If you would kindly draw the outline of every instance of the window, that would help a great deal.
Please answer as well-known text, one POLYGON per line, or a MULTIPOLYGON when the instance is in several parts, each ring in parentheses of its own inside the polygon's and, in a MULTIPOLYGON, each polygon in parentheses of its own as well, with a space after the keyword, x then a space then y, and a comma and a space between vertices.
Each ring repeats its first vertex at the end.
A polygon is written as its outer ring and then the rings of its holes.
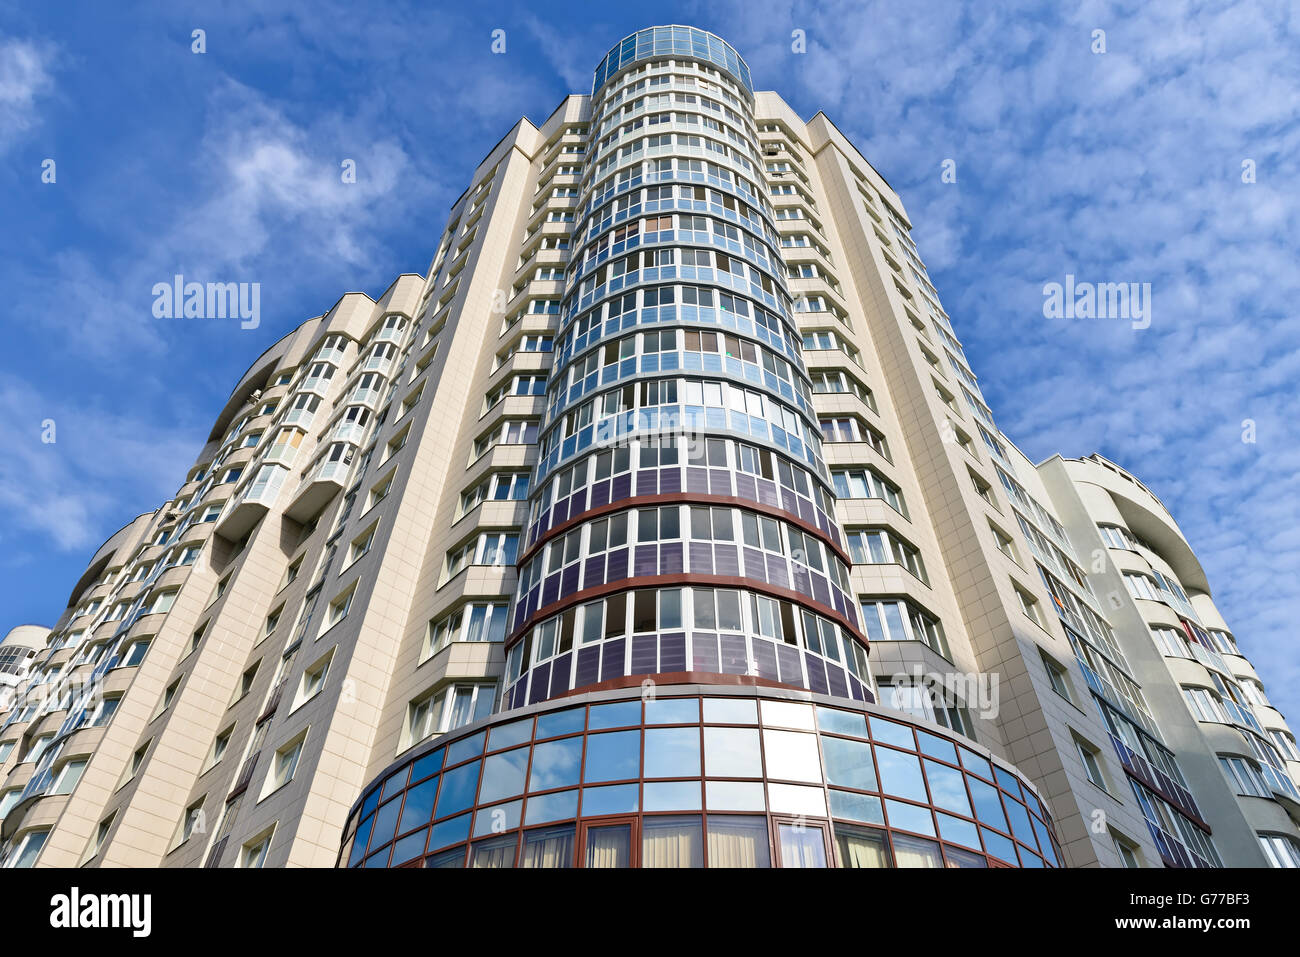
POLYGON ((848 548, 854 564, 899 564, 923 582, 928 582, 923 562, 917 548, 887 529, 854 529, 847 533, 848 548))
POLYGON ((1068 676, 1064 667, 1052 659, 1044 652, 1039 651, 1053 689, 1056 693, 1068 701, 1072 701, 1068 676))
POLYGON ((95 837, 89 857, 92 857, 101 850, 114 823, 117 811, 115 811, 98 824, 95 837))
POLYGON ((260 868, 264 865, 269 849, 272 833, 268 832, 261 837, 243 846, 240 853, 238 866, 242 868, 260 868))
POLYGON ((940 621, 906 600, 890 598, 886 599, 864 598, 860 600, 864 629, 870 641, 920 641, 945 658, 951 660, 951 655, 940 621))
POLYGON ((1041 627, 1044 623, 1040 613, 1038 601, 1023 588, 1013 582, 1012 586, 1024 614, 1041 627))
POLYGON ((1200 721, 1222 723, 1228 723, 1228 719, 1222 703, 1218 695, 1206 688, 1184 686, 1182 690, 1186 702, 1193 715, 1200 721))
POLYGON ((206 819, 203 807, 206 798, 202 798, 186 809, 182 817, 174 843, 174 847, 187 841, 196 833, 201 835, 206 833, 206 819))
POLYGON ((886 479, 873 468, 861 469, 833 470, 831 474, 837 498, 875 498, 882 499, 906 518, 908 514, 904 501, 898 486, 886 479))
POLYGON ((332 647, 329 652, 314 664, 306 669, 302 677, 298 695, 298 699, 294 706, 295 708, 309 700, 321 691, 327 677, 334 651, 332 647))
POLYGON ((141 745, 133 754, 127 767, 124 771, 123 775, 118 785, 119 789, 135 777, 145 760, 152 741, 150 740, 141 745))
POLYGON ((262 797, 265 798, 291 781, 296 771, 306 736, 305 730, 275 752, 265 785, 262 797))
POLYGON ((9 811, 18 801, 21 796, 23 789, 21 786, 16 788, 12 788, 0 793, 0 819, 3 819, 9 811))
POLYGON ((1133 598, 1163 601, 1164 598, 1153 580, 1147 576, 1139 573, 1123 572, 1123 578, 1126 586, 1133 598))
POLYGON ((33 830, 26 833, 15 852, 5 866, 12 868, 32 868, 36 858, 48 837, 49 828, 41 830, 33 830))
POLYGON ((370 490, 365 509, 367 511, 386 498, 391 490, 396 472, 396 468, 370 490))
POLYGON ((408 744, 415 744, 432 734, 450 731, 490 715, 495 701, 496 684, 459 684, 411 703, 408 709, 408 744))
POLYGON ((170 611, 175 601, 178 591, 174 589, 156 593, 149 598, 141 610, 141 614, 161 614, 170 611))
POLYGON ((1300 868, 1300 844, 1287 835, 1261 833, 1257 835, 1261 847, 1271 867, 1280 868, 1300 868))
POLYGON ((150 647, 151 638, 141 638, 128 645, 118 667, 131 667, 139 665, 150 647))
POLYGON ((376 533, 378 523, 376 522, 351 542, 348 554, 348 565, 352 564, 368 553, 373 543, 376 533))
POLYGON ((1087 778, 1092 783, 1104 790, 1106 789, 1105 779, 1102 773, 1097 749, 1075 736, 1074 742, 1077 752, 1083 764, 1087 778))
POLYGON ((423 660, 436 653, 453 642, 503 641, 506 636, 508 604, 504 602, 478 603, 462 607, 439 619, 430 622, 423 660))
POLYGON ((990 521, 989 526, 994 538, 997 549, 1013 561, 1019 564, 1019 558, 1014 545, 1012 538, 991 522, 990 521))
POLYGON ((1126 868, 1141 868, 1137 846, 1132 842, 1111 830, 1111 835, 1113 843, 1122 865, 1126 868))
POLYGON ((1225 774, 1237 793, 1241 795, 1268 798, 1272 798, 1272 792, 1255 762, 1239 757, 1220 755, 1219 760, 1225 774))
POLYGON ((260 660, 246 670, 241 677, 237 700, 241 699, 251 691, 260 665, 260 660))
POLYGON ((23 763, 39 761, 46 748, 53 739, 54 734, 50 733, 36 738, 32 741, 26 754, 23 759, 23 763))
POLYGON ((3 765, 15 748, 16 740, 0 741, 0 765, 3 765))
POLYGON ((178 678, 166 688, 158 710, 153 717, 155 718, 166 711, 174 701, 182 679, 178 678))
POLYGON ((452 578, 469 565, 514 565, 517 557, 519 534, 504 532, 491 532, 482 534, 447 554, 447 567, 446 578, 452 578))
POLYGON ((213 743, 208 762, 209 767, 216 765, 221 760, 229 746, 233 735, 234 725, 231 725, 217 735, 213 743))
POLYGON ((346 591, 331 602, 327 609, 325 619, 325 631, 330 628, 347 616, 355 592, 356 584, 354 583, 346 591))

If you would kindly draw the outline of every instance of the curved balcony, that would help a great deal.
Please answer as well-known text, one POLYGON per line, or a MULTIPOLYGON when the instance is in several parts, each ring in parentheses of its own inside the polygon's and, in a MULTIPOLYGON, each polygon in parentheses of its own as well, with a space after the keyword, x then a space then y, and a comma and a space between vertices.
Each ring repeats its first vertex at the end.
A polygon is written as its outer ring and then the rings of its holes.
POLYGON ((297 522, 305 522, 319 513, 329 501, 343 490, 352 469, 352 454, 335 461, 323 461, 304 477, 283 514, 297 522))
POLYGON ((1050 816, 1035 790, 1014 768, 946 729, 893 712, 805 693, 779 691, 738 682, 728 686, 662 683, 572 697, 493 715, 413 749, 378 775, 351 809, 343 830, 339 867, 1056 867, 1062 865, 1050 816))

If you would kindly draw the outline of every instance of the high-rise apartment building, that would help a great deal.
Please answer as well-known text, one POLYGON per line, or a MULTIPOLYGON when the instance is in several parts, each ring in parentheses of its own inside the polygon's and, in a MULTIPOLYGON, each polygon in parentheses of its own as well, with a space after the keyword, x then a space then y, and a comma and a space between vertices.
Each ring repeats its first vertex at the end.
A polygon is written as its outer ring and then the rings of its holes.
POLYGON ((901 199, 823 113, 805 122, 775 93, 754 91, 746 62, 718 36, 677 25, 643 30, 615 45, 597 68, 591 94, 567 96, 539 127, 523 119, 488 153, 453 209, 427 276, 400 275, 378 300, 352 292, 275 343, 242 376, 173 500, 127 524, 96 552, 0 726, 0 847, 4 866, 764 866, 923 867, 1196 866, 1300 864, 1295 740, 1213 606, 1203 572, 1167 511, 1130 476, 1099 458, 1031 464, 999 431, 916 249, 901 199))

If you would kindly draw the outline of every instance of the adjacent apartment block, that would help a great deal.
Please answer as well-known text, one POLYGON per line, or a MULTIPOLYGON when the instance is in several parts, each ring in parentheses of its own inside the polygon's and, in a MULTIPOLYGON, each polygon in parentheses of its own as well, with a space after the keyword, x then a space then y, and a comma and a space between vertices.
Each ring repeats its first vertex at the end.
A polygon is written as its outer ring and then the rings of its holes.
POLYGON ((333 867, 881 867, 1298 866, 1296 741, 1216 609, 1200 565, 1169 514, 1132 476, 1101 458, 1030 463, 998 429, 915 245, 901 198, 823 113, 804 121, 774 92, 755 92, 745 60, 721 38, 687 26, 646 28, 616 44, 597 67, 591 93, 567 96, 540 126, 522 119, 486 156, 452 210, 427 275, 401 275, 376 299, 350 292, 260 355, 236 385, 172 500, 123 526, 92 558, 0 718, 0 854, 4 866, 333 867))

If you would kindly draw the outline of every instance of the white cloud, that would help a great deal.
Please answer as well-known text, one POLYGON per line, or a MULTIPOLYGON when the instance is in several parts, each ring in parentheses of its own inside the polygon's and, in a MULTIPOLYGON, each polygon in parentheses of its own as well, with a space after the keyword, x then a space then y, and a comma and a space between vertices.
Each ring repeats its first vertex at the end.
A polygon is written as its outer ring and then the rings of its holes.
POLYGON ((55 54, 52 47, 37 44, 29 40, 0 37, 0 154, 18 142, 20 138, 40 122, 38 102, 52 91, 54 85, 51 73, 55 54))

